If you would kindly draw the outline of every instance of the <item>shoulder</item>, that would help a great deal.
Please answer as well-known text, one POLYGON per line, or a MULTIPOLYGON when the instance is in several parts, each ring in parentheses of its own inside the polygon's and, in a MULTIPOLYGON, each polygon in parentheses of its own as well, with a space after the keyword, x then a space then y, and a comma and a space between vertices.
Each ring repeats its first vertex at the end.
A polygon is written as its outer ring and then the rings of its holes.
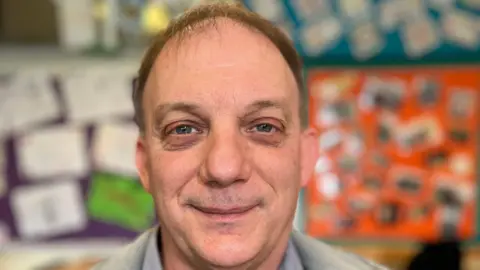
POLYGON ((149 230, 141 235, 133 242, 129 244, 123 248, 117 253, 111 257, 106 260, 102 261, 93 267, 92 270, 126 270, 141 269, 149 239, 156 236, 154 230, 149 230))
POLYGON ((292 237, 303 263, 306 269, 339 270, 388 270, 388 268, 368 260, 360 256, 346 252, 298 232, 294 232, 292 237))

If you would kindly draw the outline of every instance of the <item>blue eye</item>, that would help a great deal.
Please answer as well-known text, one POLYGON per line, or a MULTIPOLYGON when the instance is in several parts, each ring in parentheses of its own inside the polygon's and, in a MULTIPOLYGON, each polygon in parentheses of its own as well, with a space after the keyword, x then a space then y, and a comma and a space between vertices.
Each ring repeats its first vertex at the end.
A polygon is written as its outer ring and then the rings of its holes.
POLYGON ((274 126, 269 124, 264 123, 262 124, 256 125, 255 128, 256 131, 261 132, 269 133, 275 130, 275 128, 274 126))
POLYGON ((180 125, 182 126, 177 126, 172 132, 172 133, 177 134, 183 135, 186 134, 190 134, 196 132, 196 129, 191 126, 185 125, 180 125))

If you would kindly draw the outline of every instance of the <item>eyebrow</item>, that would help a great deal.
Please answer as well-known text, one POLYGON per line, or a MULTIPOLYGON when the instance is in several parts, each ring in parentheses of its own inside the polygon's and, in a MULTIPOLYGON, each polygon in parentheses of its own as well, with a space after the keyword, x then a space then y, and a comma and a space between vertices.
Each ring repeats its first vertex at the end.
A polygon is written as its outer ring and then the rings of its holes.
POLYGON ((202 108, 201 110, 200 106, 195 104, 182 102, 177 102, 175 103, 161 104, 156 107, 154 111, 154 116, 155 122, 159 123, 163 121, 163 120, 167 115, 169 113, 175 111, 188 113, 196 116, 200 118, 203 118, 201 112, 202 108))
MULTIPOLYGON (((155 108, 154 113, 155 121, 158 123, 162 122, 167 115, 169 113, 174 111, 183 112, 194 115, 200 118, 205 118, 202 108, 198 105, 193 103, 177 102, 175 103, 160 104, 155 108)), ((258 100, 248 105, 245 111, 243 118, 250 116, 259 112, 266 109, 272 108, 281 110, 287 122, 290 122, 292 117, 291 112, 288 108, 285 101, 279 100, 258 100)))
POLYGON ((282 100, 258 100, 247 106, 246 113, 245 117, 247 117, 254 114, 266 109, 272 108, 281 110, 287 122, 290 122, 292 117, 291 111, 289 109, 286 102, 282 100))

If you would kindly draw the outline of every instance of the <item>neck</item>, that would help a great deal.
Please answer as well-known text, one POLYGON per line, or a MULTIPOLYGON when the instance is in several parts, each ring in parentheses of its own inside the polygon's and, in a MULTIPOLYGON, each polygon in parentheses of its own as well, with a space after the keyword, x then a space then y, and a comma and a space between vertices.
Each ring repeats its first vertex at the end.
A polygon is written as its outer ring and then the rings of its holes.
POLYGON ((191 252, 187 254, 179 248, 177 244, 170 236, 167 232, 162 232, 161 240, 161 256, 164 270, 196 270, 200 269, 205 270, 239 270, 274 269, 279 269, 285 255, 287 249, 292 226, 290 225, 278 236, 274 242, 266 244, 259 254, 250 260, 240 265, 229 267, 224 267, 216 265, 213 265, 191 252))

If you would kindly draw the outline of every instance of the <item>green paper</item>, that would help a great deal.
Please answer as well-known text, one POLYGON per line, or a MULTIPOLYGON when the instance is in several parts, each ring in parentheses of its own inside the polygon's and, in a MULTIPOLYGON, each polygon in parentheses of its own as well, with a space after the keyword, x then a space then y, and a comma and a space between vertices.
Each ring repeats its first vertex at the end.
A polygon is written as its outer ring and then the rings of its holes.
POLYGON ((143 188, 135 178, 133 178, 104 173, 96 173, 93 175, 87 206, 90 216, 103 222, 112 223, 128 229, 140 232, 152 226, 154 215, 154 206, 152 197, 143 188))

